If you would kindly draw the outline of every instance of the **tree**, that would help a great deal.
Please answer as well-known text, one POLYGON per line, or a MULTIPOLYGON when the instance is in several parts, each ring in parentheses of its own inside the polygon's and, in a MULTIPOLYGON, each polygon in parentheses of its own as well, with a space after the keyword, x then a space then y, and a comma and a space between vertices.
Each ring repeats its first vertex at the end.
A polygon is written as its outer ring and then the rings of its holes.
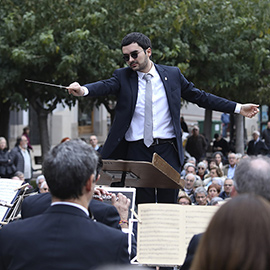
MULTIPOLYGON (((30 103, 37 113, 39 118, 42 150, 43 155, 50 148, 47 127, 47 117, 59 102, 70 107, 77 101, 65 91, 57 89, 25 83, 25 78, 65 85, 73 81, 92 82, 110 77, 114 70, 125 65, 121 58, 120 41, 128 32, 137 31, 143 32, 151 38, 153 45, 153 59, 156 63, 178 66, 187 78, 195 82, 198 87, 213 93, 243 102, 249 101, 257 102, 269 100, 269 14, 269 4, 267 0, 259 1, 235 0, 223 2, 216 0, 169 1, 147 0, 134 1, 80 0, 69 1, 63 0, 45 0, 41 1, 29 0, 6 0, 1 6, 0 66, 3 72, 0 76, 2 100, 14 106, 25 106, 30 103)), ((85 99, 81 101, 83 106, 105 105, 112 115, 114 100, 111 96, 101 98, 85 99)))

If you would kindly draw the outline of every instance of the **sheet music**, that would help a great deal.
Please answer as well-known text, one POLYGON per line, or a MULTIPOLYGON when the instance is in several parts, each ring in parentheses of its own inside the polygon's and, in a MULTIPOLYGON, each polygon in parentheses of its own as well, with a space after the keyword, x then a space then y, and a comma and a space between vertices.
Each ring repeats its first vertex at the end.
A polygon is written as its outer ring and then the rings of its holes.
MULTIPOLYGON (((18 188, 22 185, 22 181, 20 180, 16 180, 10 179, 0 178, 0 200, 5 202, 9 204, 11 204, 16 195, 18 191, 19 190, 14 190, 18 188)), ((6 213, 9 208, 8 208, 4 206, 0 206, 0 221, 3 221, 4 217, 6 213)))
POLYGON ((203 206, 185 206, 173 204, 140 204, 138 207, 138 213, 141 223, 138 223, 138 240, 137 259, 140 264, 155 265, 167 265, 171 266, 176 265, 182 265, 186 254, 186 250, 190 240, 194 234, 200 233, 204 231, 213 215, 219 207, 203 206))

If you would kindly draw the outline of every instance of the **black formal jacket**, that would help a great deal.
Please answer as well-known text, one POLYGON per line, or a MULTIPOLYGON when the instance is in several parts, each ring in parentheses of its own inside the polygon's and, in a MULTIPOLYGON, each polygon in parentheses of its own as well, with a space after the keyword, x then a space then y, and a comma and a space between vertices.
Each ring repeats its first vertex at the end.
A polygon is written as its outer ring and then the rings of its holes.
POLYGON ((182 266, 181 265, 181 270, 189 270, 191 266, 193 259, 195 255, 195 253, 199 244, 199 242, 203 234, 202 233, 200 234, 195 234, 192 238, 189 244, 187 251, 186 257, 184 262, 182 266))
POLYGON ((265 155, 269 154, 269 150, 265 143, 264 142, 260 140, 255 144, 254 145, 255 141, 254 140, 250 140, 252 141, 249 141, 247 150, 247 154, 250 155, 265 155))
MULTIPOLYGON (((89 96, 98 96, 117 95, 117 102, 114 120, 106 141, 102 149, 101 154, 104 159, 110 158, 115 159, 125 159, 126 156, 127 144, 124 137, 130 125, 134 112, 136 104, 138 92, 138 73, 127 67, 115 71, 112 78, 105 80, 85 85, 89 91, 89 96)), ((181 74, 180 70, 176 67, 172 67, 161 65, 155 65, 156 68, 164 85, 172 119, 172 123, 176 136, 179 160, 182 165, 184 161, 183 147, 182 146, 180 118, 181 98, 205 108, 228 113, 233 113, 236 107, 236 103, 205 92, 198 89, 181 74)))
POLYGON ((98 266, 105 264, 128 264, 129 260, 127 235, 118 230, 92 220, 82 210, 72 206, 64 205, 55 205, 49 207, 44 213, 27 219, 14 222, 4 226, 0 231, 0 270, 10 269, 45 270, 70 270, 77 270, 94 269, 98 266))
MULTIPOLYGON (((116 208, 115 207, 96 200, 91 200, 89 205, 89 209, 95 220, 96 220, 104 224, 114 228, 121 229, 120 224, 119 226, 120 217, 116 208)), ((50 207, 51 201, 51 193, 44 193, 30 196, 25 199, 22 204, 21 210, 21 214, 23 219, 34 216, 38 215, 44 212, 50 207)))

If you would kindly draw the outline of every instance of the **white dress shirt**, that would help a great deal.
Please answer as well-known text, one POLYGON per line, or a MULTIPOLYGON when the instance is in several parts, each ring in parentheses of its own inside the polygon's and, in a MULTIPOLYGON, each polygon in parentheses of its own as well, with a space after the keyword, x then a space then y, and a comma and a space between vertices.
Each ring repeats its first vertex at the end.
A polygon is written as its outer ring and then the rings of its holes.
POLYGON ((20 148, 20 150, 23 156, 24 160, 24 173, 23 171, 25 179, 30 179, 31 177, 31 158, 29 152, 25 149, 20 148))
MULTIPOLYGON (((172 123, 172 119, 170 114, 169 107, 164 86, 158 73, 154 65, 153 64, 151 69, 148 73, 152 75, 151 81, 153 94, 152 97, 153 107, 152 105, 153 115, 153 138, 161 138, 166 139, 175 137, 175 135, 172 123)), ((145 98, 146 80, 142 77, 146 74, 138 71, 138 95, 135 109, 130 126, 125 135, 125 139, 128 141, 135 141, 143 139, 144 128, 144 118, 145 98)))

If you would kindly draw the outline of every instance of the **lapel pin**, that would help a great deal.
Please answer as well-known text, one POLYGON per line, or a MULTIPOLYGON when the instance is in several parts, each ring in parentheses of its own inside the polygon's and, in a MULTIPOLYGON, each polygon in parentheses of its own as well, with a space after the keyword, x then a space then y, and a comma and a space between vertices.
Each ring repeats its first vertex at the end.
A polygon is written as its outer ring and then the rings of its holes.
POLYGON ((165 77, 166 82, 167 81, 167 77, 165 77))

